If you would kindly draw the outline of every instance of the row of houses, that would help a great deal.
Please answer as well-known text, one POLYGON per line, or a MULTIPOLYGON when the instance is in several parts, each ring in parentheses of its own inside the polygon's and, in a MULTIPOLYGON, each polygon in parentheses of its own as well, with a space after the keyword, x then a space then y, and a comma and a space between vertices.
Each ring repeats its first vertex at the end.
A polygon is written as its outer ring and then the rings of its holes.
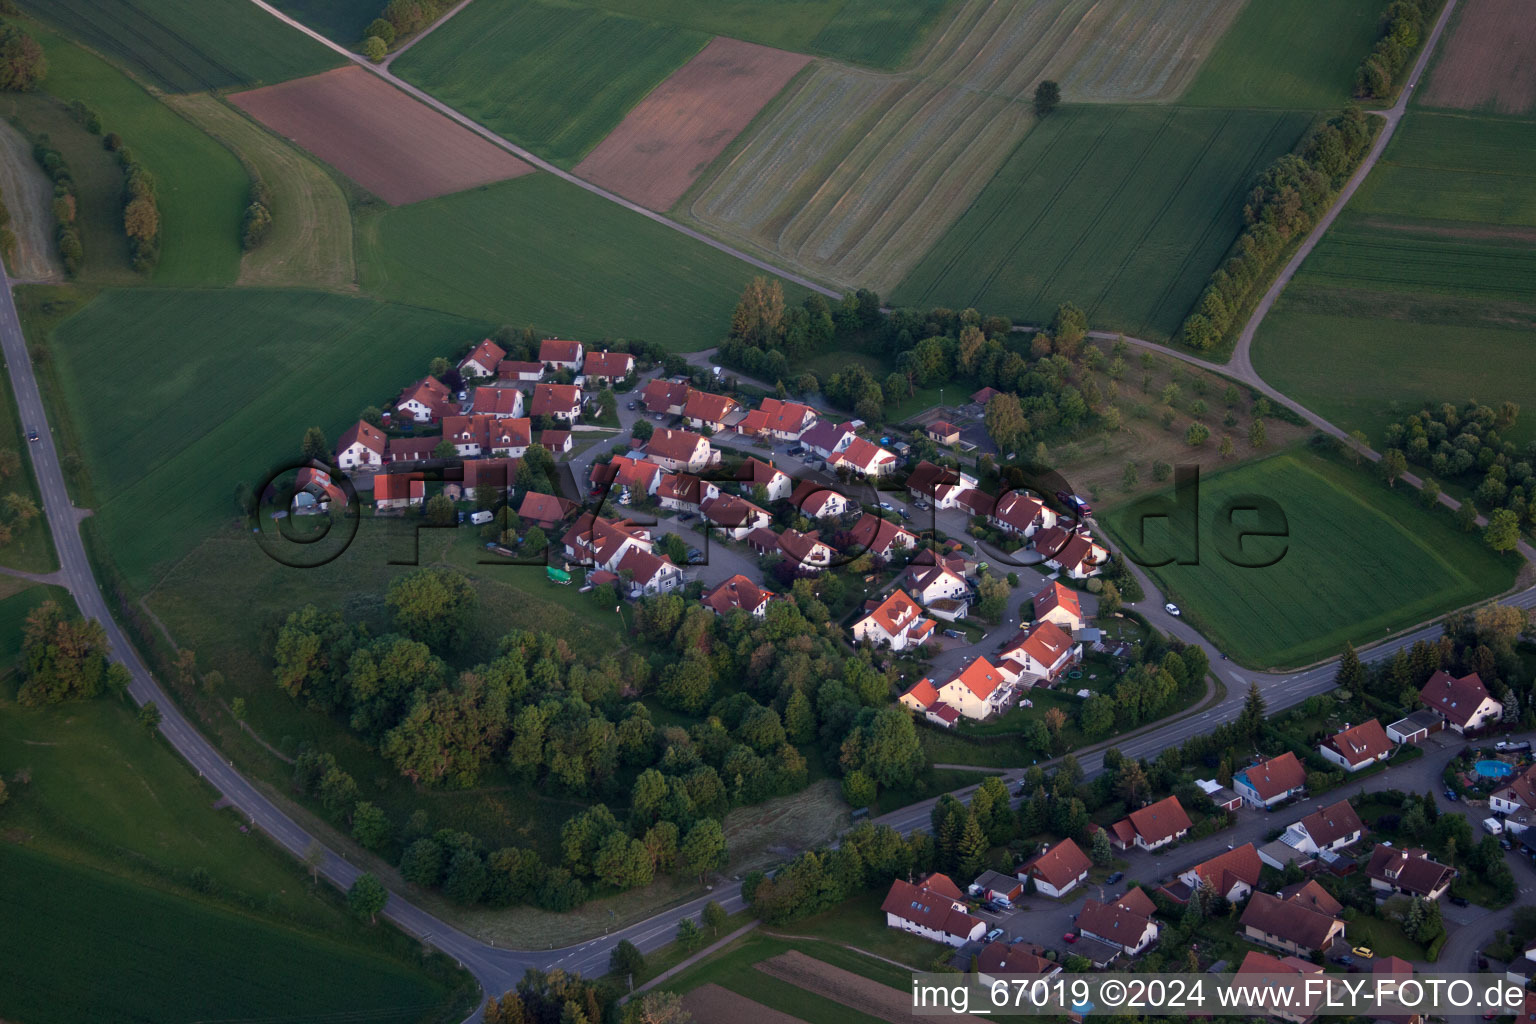
POLYGON ((458 370, 464 379, 493 378, 522 382, 540 380, 546 371, 568 371, 580 375, 579 383, 589 387, 608 386, 626 379, 635 372, 635 357, 629 353, 587 350, 582 342, 562 339, 546 339, 541 341, 538 361, 514 361, 506 359, 507 351, 489 339, 484 339, 458 363, 458 370))

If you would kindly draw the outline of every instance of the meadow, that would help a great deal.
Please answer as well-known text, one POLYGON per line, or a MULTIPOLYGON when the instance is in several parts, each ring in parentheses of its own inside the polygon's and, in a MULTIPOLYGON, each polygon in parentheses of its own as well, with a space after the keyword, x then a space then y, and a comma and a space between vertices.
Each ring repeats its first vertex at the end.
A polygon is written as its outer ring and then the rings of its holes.
MULTIPOLYGON (((374 213, 359 221, 359 273, 363 290, 404 303, 586 338, 642 338, 681 352, 712 347, 723 338, 740 291, 757 271, 738 260, 547 174, 535 174, 450 196, 374 213)), ((804 291, 794 285, 785 289, 788 300, 798 302, 804 291)))
POLYGON ((1063 108, 1028 134, 971 206, 890 296, 899 303, 981 308, 1031 322, 1046 322, 1061 301, 1082 305, 1094 326, 1144 337, 1166 338, 1175 330, 1241 226, 1241 202, 1255 172, 1292 147, 1310 121, 1310 114, 1176 107, 1079 105, 1063 108))
MULTIPOLYGON (((161 285, 226 285, 236 281, 241 257, 239 238, 241 216, 248 201, 249 175, 232 153, 160 102, 111 64, 53 32, 33 25, 32 32, 44 48, 51 69, 44 88, 63 101, 79 99, 99 113, 105 131, 118 132, 135 156, 156 177, 161 224, 161 259, 149 279, 161 285)), ((120 177, 111 194, 120 196, 120 177)))
POLYGON ((1350 102, 1356 69, 1378 36, 1382 4, 1376 0, 1288 0, 1282 3, 1256 2, 1245 4, 1231 28, 1222 36, 1179 101, 1186 105, 1331 110, 1350 102))
POLYGON ((1041 78, 1058 79, 1068 99, 1098 102, 1157 102, 1172 99, 1193 78, 1202 46, 1225 29, 1236 9, 1220 3, 1083 3, 1071 0, 1018 4, 965 0, 907 71, 883 75, 822 61, 801 74, 679 203, 676 214, 718 236, 823 280, 871 287, 884 294, 894 288, 982 192, 1035 122, 1030 97, 1041 78))
POLYGON ((0 494, 15 493, 28 498, 38 507, 40 513, 22 529, 13 531, 10 541, 0 548, 0 565, 28 572, 45 573, 53 571, 58 565, 46 520, 41 513, 43 505, 33 472, 24 429, 31 427, 45 430, 45 424, 24 424, 20 421, 14 394, 7 371, 0 367, 0 386, 5 392, 0 401, 0 448, 9 448, 17 453, 21 461, 18 474, 0 482, 0 494))
POLYGON ((595 6, 645 17, 697 31, 728 36, 789 50, 814 54, 884 69, 896 69, 927 37, 957 0, 737 0, 726 5, 714 0, 590 0, 595 6))
POLYGON ((27 924, 0 931, 0 1016, 48 1024, 55 1021, 178 1021, 302 1013, 315 1020, 343 1011, 377 1014, 373 1019, 459 1020, 464 990, 449 994, 461 977, 436 956, 424 964, 419 944, 385 927, 368 927, 347 916, 336 894, 313 888, 301 865, 257 834, 242 831, 236 813, 212 809, 212 794, 161 741, 145 733, 125 705, 105 699, 61 709, 25 710, 13 704, 14 685, 0 685, 0 770, 11 784, 5 815, 8 836, 24 838, 0 845, 0 903, 8 920, 27 924), (391 1007, 414 1011, 394 1017, 391 1007))
MULTIPOLYGON (((1367 470, 1350 468, 1298 448, 1267 459, 1204 477, 1200 482, 1201 546, 1197 565, 1172 564, 1148 570, 1189 622, 1242 665, 1259 668, 1299 666, 1336 655, 1346 643, 1364 644, 1501 591, 1514 583, 1517 565, 1490 552, 1477 534, 1457 531, 1448 516, 1422 508, 1407 484, 1389 490, 1367 470), (1275 562, 1263 568, 1241 567, 1221 555, 1215 526, 1227 505, 1252 496, 1272 499, 1284 514, 1288 538, 1256 537, 1243 543, 1241 560, 1275 562)), ((1122 547, 1160 559, 1186 538, 1172 538, 1168 519, 1140 520, 1140 501, 1118 506, 1099 517, 1122 547)), ((1250 512, 1236 515, 1233 523, 1245 529, 1273 529, 1276 523, 1250 512)))
POLYGON ((343 57, 282 23, 244 0, 24 0, 21 6, 65 30, 91 48, 110 57, 158 89, 170 92, 192 92, 277 81, 310 74, 342 64, 343 57))
POLYGON ((343 46, 353 46, 359 42, 366 28, 382 12, 383 6, 378 0, 272 0, 273 6, 343 46))
POLYGON ((568 167, 576 163, 621 121, 629 109, 710 41, 707 35, 639 18, 547 0, 477 0, 401 56, 391 67, 397 74, 470 117, 545 158, 568 167))

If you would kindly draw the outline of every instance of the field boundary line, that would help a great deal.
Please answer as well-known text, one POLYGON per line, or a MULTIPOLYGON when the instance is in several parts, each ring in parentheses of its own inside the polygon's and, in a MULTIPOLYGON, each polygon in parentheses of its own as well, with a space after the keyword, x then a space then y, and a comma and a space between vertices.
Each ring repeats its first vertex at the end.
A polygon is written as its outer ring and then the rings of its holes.
POLYGON ((692 955, 621 997, 618 1002, 618 1006, 623 1006, 631 999, 666 981, 745 935, 759 926, 760 920, 754 918, 747 924, 692 955))
POLYGON ((576 176, 508 140, 380 66, 344 48, 277 9, 265 0, 249 0, 256 6, 328 47, 429 107, 533 166, 683 235, 733 257, 753 267, 833 299, 842 300, 842 293, 742 251, 576 176))
POLYGON ((425 28, 421 30, 404 45, 386 57, 382 63, 382 67, 389 68, 395 59, 404 54, 454 16, 464 9, 473 0, 461 0, 458 3, 425 28))

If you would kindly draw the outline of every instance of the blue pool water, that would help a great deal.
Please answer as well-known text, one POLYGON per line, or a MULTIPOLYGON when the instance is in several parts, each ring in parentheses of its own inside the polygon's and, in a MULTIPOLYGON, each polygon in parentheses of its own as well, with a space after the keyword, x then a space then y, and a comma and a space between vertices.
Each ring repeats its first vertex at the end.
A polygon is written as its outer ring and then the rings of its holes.
POLYGON ((1481 760, 1475 763, 1476 773, 1485 778, 1503 778, 1514 774, 1514 768, 1510 765, 1501 761, 1493 760, 1481 760))

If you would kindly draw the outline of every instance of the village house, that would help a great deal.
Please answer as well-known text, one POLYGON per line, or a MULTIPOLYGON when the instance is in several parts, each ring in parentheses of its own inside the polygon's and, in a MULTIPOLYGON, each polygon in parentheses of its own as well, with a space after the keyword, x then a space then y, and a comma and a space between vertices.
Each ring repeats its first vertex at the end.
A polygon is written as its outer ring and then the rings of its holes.
POLYGON ((899 703, 915 712, 923 714, 928 720, 944 727, 952 727, 960 717, 957 710, 940 700, 938 691, 930 679, 926 678, 921 679, 899 697, 899 703))
POLYGON ((820 540, 818 530, 805 533, 787 527, 777 538, 777 548, 787 558, 793 561, 800 569, 815 572, 822 571, 831 566, 834 555, 833 548, 820 540))
POLYGON ((530 491, 525 494, 517 513, 523 524, 548 530, 558 525, 579 508, 576 503, 561 497, 530 491))
POLYGON ((1366 872, 1374 890, 1404 894, 1437 900, 1444 894, 1457 875, 1455 870, 1432 860, 1425 850, 1396 847, 1380 844, 1373 850, 1366 872))
POLYGON ((376 468, 383 466, 388 440, 384 432, 365 421, 359 420, 345 431, 338 440, 336 448, 337 464, 341 469, 376 468))
POLYGON ((1014 489, 998 497, 988 519, 991 524, 1006 533, 1028 538, 1041 529, 1055 526, 1056 514, 1037 498, 1024 491, 1014 489))
POLYGON ((980 516, 989 519, 995 513, 996 499, 989 493, 975 488, 962 490, 955 498, 957 507, 971 516, 980 516))
POLYGON ((993 398, 1003 394, 997 389, 989 386, 978 390, 970 396, 970 402, 983 410, 993 398))
POLYGON ((813 480, 802 480, 796 486, 790 497, 790 503, 808 518, 815 520, 841 517, 853 506, 847 497, 813 480))
POLYGON ((926 426, 926 432, 929 438, 939 445, 950 446, 957 444, 960 439, 960 429, 950 422, 943 420, 935 420, 926 426))
POLYGON ((1235 812, 1241 809, 1244 802, 1242 797, 1232 790, 1223 786, 1216 780, 1196 779, 1195 783, 1217 808, 1224 811, 1235 812))
POLYGON ((558 459, 572 450, 572 432, 565 430, 546 429, 540 432, 539 442, 549 453, 552 457, 558 459))
POLYGON ((981 873, 968 888, 968 894, 987 900, 994 900, 1009 904, 1021 898, 1024 892, 1025 884, 1020 877, 993 870, 988 870, 981 873))
POLYGON ((799 440, 801 436, 817 419, 816 412, 804 404, 765 397, 761 400, 758 409, 750 411, 736 426, 737 432, 750 436, 766 436, 774 440, 790 442, 799 440))
POLYGON ((1085 532, 1080 530, 1069 531, 1058 525, 1051 525, 1038 530, 1030 540, 1034 550, 1043 557, 1045 566, 1059 571, 1073 579, 1085 579, 1100 574, 1108 560, 1108 551, 1085 532))
POLYGON ((649 496, 655 494, 663 477, 661 467, 651 462, 623 456, 615 456, 607 463, 593 463, 590 472, 591 483, 596 487, 606 487, 625 504, 638 495, 649 496))
POLYGON ((1479 676, 1475 672, 1456 679, 1443 670, 1437 670, 1428 680, 1420 693, 1420 698, 1428 709, 1436 713, 1457 733, 1476 731, 1500 720, 1503 706, 1491 698, 1479 676))
POLYGON ((863 477, 877 478, 886 476, 894 472, 898 465, 897 457, 892 452, 862 438, 855 437, 844 450, 828 458, 829 467, 835 469, 847 468, 853 474, 863 477))
MULTIPOLYGON (((1324 974, 1324 967, 1308 960, 1289 955, 1281 958, 1255 951, 1248 951, 1236 972, 1238 976, 1261 975, 1283 980, 1288 976, 1304 977, 1324 974)), ((1278 1000, 1271 1003, 1266 1012, 1267 1016, 1292 1024, 1307 1024, 1317 1018, 1316 1010, 1328 996, 1323 992, 1318 992, 1302 1001, 1290 1000, 1291 1006, 1281 1005, 1278 1000)), ((1292 991, 1305 995, 1306 990, 1298 984, 1292 991)))
POLYGON ((1031 685, 1053 686, 1066 671, 1081 660, 1081 645, 1073 642, 1072 638, 1053 622, 1041 622, 1016 635, 1000 653, 999 658, 1014 664, 1010 667, 1017 674, 1028 678, 1031 685))
POLYGON ((465 498, 479 501, 482 496, 476 492, 487 490, 497 502, 508 498, 514 489, 520 460, 513 458, 492 458, 466 461, 461 464, 461 484, 465 498))
POLYGON ((1104 903, 1089 897, 1076 917, 1077 928, 1084 938, 1094 939, 1115 947, 1127 955, 1134 956, 1148 949, 1157 939, 1159 928, 1148 912, 1144 913, 1127 905, 1124 899, 1114 903, 1104 903))
POLYGON ((568 370, 575 374, 580 368, 584 358, 584 345, 578 341, 554 339, 545 339, 540 345, 539 360, 547 369, 558 370, 568 370))
POLYGON ((462 458, 472 458, 484 455, 517 458, 523 457, 530 442, 531 428, 529 419, 499 419, 490 415, 475 414, 468 416, 449 416, 443 419, 443 439, 453 444, 457 455, 462 458))
POLYGON ((634 356, 628 353, 602 351, 585 353, 582 371, 585 386, 590 389, 596 386, 610 386, 629 377, 634 372, 635 362, 634 356))
POLYGON ((654 548, 649 530, 625 520, 608 520, 585 511, 563 536, 562 542, 567 560, 617 573, 619 563, 625 554, 632 549, 650 553, 654 548))
POLYGON ((1032 600, 1033 616, 1036 623, 1051 623, 1070 634, 1082 629, 1085 622, 1078 593, 1057 581, 1053 580, 1047 582, 1032 600))
POLYGON ((664 509, 697 514, 700 510, 702 502, 716 497, 721 493, 715 483, 704 481, 696 475, 686 473, 673 473, 662 476, 656 492, 658 502, 664 509))
POLYGON ((938 687, 939 698, 966 717, 977 720, 984 719, 1007 708, 1011 691, 1010 680, 1003 670, 993 665, 984 656, 978 656, 969 665, 938 687))
POLYGON ((1299 852, 1314 855, 1324 852, 1336 852, 1360 840, 1365 826, 1348 800, 1342 800, 1320 809, 1290 825, 1282 839, 1299 852))
POLYGON ((1108 831, 1111 844, 1125 850, 1133 845, 1142 849, 1153 851, 1184 837, 1191 827, 1191 822, 1176 796, 1170 796, 1155 803, 1131 812, 1127 817, 1116 822, 1108 831))
POLYGON ((1072 839, 1068 838, 1050 847, 1018 866, 1018 877, 1033 879, 1036 891, 1042 895, 1057 899, 1064 896, 1079 884, 1086 881, 1093 862, 1072 839))
POLYGON ((657 429, 646 443, 644 450, 646 458, 671 472, 683 471, 697 473, 719 461, 720 453, 714 449, 707 438, 689 431, 669 429, 657 429))
POLYGON ((723 615, 735 609, 739 609, 758 619, 765 619, 769 603, 775 599, 775 595, 759 587, 743 575, 737 574, 708 590, 701 596, 701 603, 717 615, 723 615))
POLYGON ((419 462, 437 459, 436 448, 443 440, 443 436, 434 435, 430 436, 389 437, 386 460, 390 464, 398 463, 419 462))
POLYGON ((476 415, 487 415, 499 418, 522 418, 524 414, 524 394, 522 390, 514 387, 494 387, 485 386, 473 388, 471 410, 476 415))
POLYGON ((767 500, 771 502, 787 499, 792 492, 794 481, 783 471, 754 457, 749 457, 736 469, 736 478, 744 494, 750 495, 755 487, 760 486, 764 488, 767 500))
POLYGON ((384 474, 375 475, 373 492, 376 508, 380 511, 399 510, 421 505, 425 499, 425 484, 423 475, 419 473, 404 473, 384 474))
POLYGON ((740 410, 740 404, 734 399, 727 396, 689 388, 682 414, 688 425, 696 429, 707 428, 713 432, 719 432, 727 426, 727 421, 732 419, 740 410))
POLYGON ((648 381, 641 390, 642 404, 647 413, 665 416, 681 416, 690 389, 686 382, 655 378, 648 381))
POLYGON ((1202 885, 1209 893, 1218 895, 1230 902, 1237 902, 1247 897, 1258 885, 1263 866, 1254 844, 1250 842, 1223 852, 1181 873, 1178 877, 1183 887, 1177 890, 1165 889, 1178 902, 1187 902, 1189 894, 1202 885))
POLYGON ((977 976, 983 986, 990 990, 998 981, 1020 976, 1050 977, 1061 972, 1063 967, 1054 961, 1047 959, 1037 951, 1040 947, 1021 941, 1007 946, 1000 940, 990 943, 982 949, 977 958, 977 976))
MULTIPOLYGON (((1318 904, 1305 897, 1288 900, 1261 891, 1254 893, 1239 920, 1243 930, 1243 936, 1250 941, 1299 956, 1310 956, 1316 951, 1326 951, 1344 938, 1345 924, 1332 913, 1326 913, 1316 908, 1318 904)), ((1329 898, 1334 907, 1340 906, 1329 898)))
POLYGON ((1319 753, 1326 759, 1343 767, 1350 772, 1355 772, 1387 759, 1392 754, 1392 744, 1378 720, 1374 718, 1359 725, 1348 727, 1323 741, 1319 746, 1319 753))
POLYGON ((629 595, 632 599, 640 596, 663 594, 681 588, 685 582, 682 570, 665 556, 658 556, 651 552, 638 547, 628 547, 612 569, 623 579, 628 578, 630 586, 629 595))
POLYGON ((295 493, 293 501, 295 509, 302 509, 308 507, 324 510, 333 504, 341 507, 347 505, 347 493, 335 483, 328 471, 310 466, 299 468, 295 476, 295 493))
POLYGON ((535 386, 529 412, 532 417, 545 416, 568 423, 573 423, 580 417, 581 401, 581 394, 578 386, 547 383, 540 383, 535 386))
POLYGON ((500 380, 518 382, 536 382, 542 379, 544 372, 544 364, 540 362, 509 360, 504 359, 498 364, 497 375, 500 380))
POLYGON ((740 541, 755 529, 768 526, 772 520, 771 514, 758 506, 735 495, 720 495, 702 502, 700 506, 702 515, 730 539, 740 541))
POLYGON ((927 500, 937 509, 957 508, 959 495, 978 486, 976 478, 955 469, 939 466, 925 460, 913 469, 906 482, 907 491, 914 500, 921 499, 927 500))
POLYGON ((857 437, 852 422, 844 422, 835 424, 828 420, 818 420, 801 435, 800 443, 823 459, 830 460, 832 456, 846 450, 857 437))
MULTIPOLYGON (((1536 766, 1532 766, 1524 771, 1511 776, 1504 785, 1494 790, 1490 796, 1490 809, 1496 813, 1506 815, 1516 815, 1536 809, 1536 766)), ((1517 832, 1525 831, 1525 825, 1506 820, 1505 826, 1517 832)))
POLYGON ((865 616, 853 625, 852 632, 854 641, 898 651, 926 643, 934 629, 933 620, 924 617, 918 605, 898 588, 881 602, 867 602, 865 616))
POLYGON ((904 569, 897 582, 920 603, 926 606, 940 600, 967 600, 970 587, 964 578, 945 565, 931 564, 922 565, 914 563, 904 569))
POLYGON ((506 355, 505 350, 489 339, 484 339, 456 365, 462 377, 466 379, 481 377, 498 377, 499 367, 506 355))
MULTIPOLYGON (((1373 978, 1393 978, 1406 980, 1413 977, 1413 966, 1407 961, 1395 956, 1379 956, 1374 959, 1372 966, 1373 978)), ((1376 1012, 1369 1015, 1371 1020, 1385 1024, 1423 1024, 1426 1015, 1417 1012, 1393 1014, 1376 1012)), ((1529 1015, 1532 1002, 1532 994, 1528 993, 1525 998, 1526 1013, 1529 1015)))
POLYGON ((916 536, 902 527, 880 516, 865 512, 849 531, 854 550, 867 552, 875 557, 888 561, 894 557, 898 550, 909 551, 914 549, 918 540, 916 536))
POLYGON ((1287 751, 1279 756, 1241 770, 1233 774, 1233 789, 1248 803, 1255 807, 1269 809, 1305 789, 1306 770, 1293 752, 1287 751))
POLYGON ((449 412, 450 396, 447 388, 435 378, 428 376, 405 388, 393 406, 400 415, 419 423, 431 422, 449 412))
POLYGON ((1389 739, 1400 745, 1420 742, 1432 734, 1442 731, 1445 727, 1445 721, 1437 712, 1427 709, 1420 709, 1409 714, 1403 718, 1386 725, 1386 732, 1389 739))
POLYGON ((963 894, 947 876, 936 873, 928 876, 915 885, 898 879, 894 881, 882 905, 889 926, 955 947, 980 939, 986 931, 986 923, 967 912, 963 894))

